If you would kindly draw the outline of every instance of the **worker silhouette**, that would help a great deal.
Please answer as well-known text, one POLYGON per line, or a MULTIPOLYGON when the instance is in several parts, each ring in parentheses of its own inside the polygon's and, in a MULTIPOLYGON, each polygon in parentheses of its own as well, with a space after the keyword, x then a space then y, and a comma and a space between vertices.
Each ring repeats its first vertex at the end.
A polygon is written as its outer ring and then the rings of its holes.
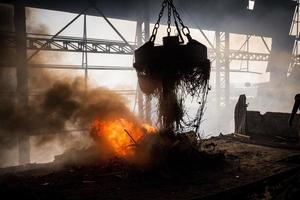
MULTIPOLYGON (((300 94, 297 94, 295 97, 295 101, 292 111, 289 121, 289 125, 292 126, 294 118, 298 110, 300 110, 300 94)), ((298 141, 300 144, 300 122, 299 120, 298 127, 298 141)))

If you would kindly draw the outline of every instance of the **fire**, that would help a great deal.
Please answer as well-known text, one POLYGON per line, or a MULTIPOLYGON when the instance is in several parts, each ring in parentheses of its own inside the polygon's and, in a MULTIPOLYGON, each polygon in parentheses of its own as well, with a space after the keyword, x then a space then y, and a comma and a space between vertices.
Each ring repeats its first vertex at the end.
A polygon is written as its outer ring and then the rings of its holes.
POLYGON ((142 126, 146 131, 148 133, 155 133, 157 131, 156 128, 148 124, 143 124, 142 126))
POLYGON ((135 122, 129 120, 124 118, 109 120, 103 120, 97 119, 93 121, 92 125, 92 129, 94 134, 101 143, 106 145, 111 148, 111 149, 117 156, 124 157, 132 156, 134 153, 134 147, 145 134, 150 134, 155 133, 156 129, 148 124, 144 124, 140 125, 135 122))

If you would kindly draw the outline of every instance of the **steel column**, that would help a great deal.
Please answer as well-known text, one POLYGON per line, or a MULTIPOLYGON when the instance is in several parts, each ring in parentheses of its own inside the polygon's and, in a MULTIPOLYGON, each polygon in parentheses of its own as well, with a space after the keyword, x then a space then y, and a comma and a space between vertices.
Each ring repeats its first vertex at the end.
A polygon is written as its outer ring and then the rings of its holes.
POLYGON ((87 92, 88 80, 88 60, 87 47, 86 42, 87 44, 87 31, 86 18, 86 14, 84 14, 83 31, 83 38, 82 51, 83 49, 82 56, 82 68, 84 68, 85 72, 85 77, 84 75, 85 81, 85 89, 87 92))
POLYGON ((221 102, 221 98, 220 94, 221 86, 220 74, 221 56, 221 49, 220 32, 218 31, 215 32, 216 44, 216 67, 215 65, 216 71, 216 108, 219 110, 221 102))
MULTIPOLYGON (((138 106, 138 115, 141 120, 144 120, 144 101, 143 94, 140 88, 139 83, 137 86, 137 94, 138 98, 137 96, 138 106)), ((142 43, 142 22, 143 21, 139 20, 137 22, 136 34, 137 44, 138 47, 142 45, 143 41, 142 43)))
MULTIPOLYGON (((148 41, 150 36, 150 28, 149 11, 149 1, 147 0, 144 12, 144 43, 148 41)), ((146 120, 149 123, 151 123, 151 112, 152 108, 151 103, 151 96, 147 95, 146 98, 145 102, 146 106, 145 114, 146 120)))
MULTIPOLYGON (((215 38, 216 36, 216 108, 218 113, 219 113, 218 117, 217 122, 219 129, 221 129, 221 119, 226 119, 225 115, 226 115, 228 110, 227 110, 230 103, 230 55, 229 44, 230 40, 229 36, 230 36, 228 32, 224 32, 216 31, 215 38)), ((222 127, 222 128, 226 128, 227 127, 222 127)), ((225 124, 227 123, 222 123, 225 124)))
MULTIPOLYGON (((28 103, 28 74, 27 63, 26 58, 27 60, 26 43, 26 21, 25 8, 24 1, 20 0, 17 0, 14 6, 14 22, 16 37, 16 49, 17 83, 17 102, 18 106, 22 109, 27 109, 28 103)), ((19 145, 19 164, 21 165, 25 164, 30 163, 30 149, 29 138, 28 133, 24 132, 19 134, 19 139, 18 137, 19 145)))
POLYGON ((299 48, 300 32, 299 22, 300 24, 299 13, 300 1, 298 0, 297 0, 297 4, 295 10, 293 19, 290 31, 290 35, 294 35, 293 34, 294 27, 296 29, 294 45, 292 55, 291 63, 290 63, 287 75, 290 76, 293 71, 295 67, 299 67, 300 65, 300 59, 299 48))
POLYGON ((225 107, 228 107, 230 102, 230 69, 229 50, 229 42, 230 36, 228 32, 225 32, 224 50, 224 69, 225 73, 224 75, 224 79, 225 85, 224 83, 225 103, 225 107))

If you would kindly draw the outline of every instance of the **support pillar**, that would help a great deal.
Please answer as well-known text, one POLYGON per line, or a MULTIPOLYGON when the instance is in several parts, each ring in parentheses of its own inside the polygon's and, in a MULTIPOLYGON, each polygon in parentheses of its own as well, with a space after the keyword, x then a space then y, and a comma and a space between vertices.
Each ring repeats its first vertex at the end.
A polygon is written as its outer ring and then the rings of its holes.
POLYGON ((221 97, 220 95, 221 91, 220 92, 221 88, 220 72, 221 64, 221 49, 220 32, 218 31, 215 32, 216 36, 215 35, 216 39, 216 106, 218 110, 219 111, 220 111, 221 97))
MULTIPOLYGON (((150 36, 150 28, 149 11, 149 1, 146 1, 146 3, 144 15, 144 43, 149 40, 150 36)), ((146 96, 146 103, 145 101, 146 108, 145 112, 146 122, 151 123, 151 108, 152 110, 151 101, 151 96, 147 95, 149 96, 146 96)))
POLYGON ((85 87, 85 91, 87 91, 88 87, 88 62, 87 45, 87 28, 86 15, 84 12, 83 32, 83 42, 82 51, 83 49, 82 58, 82 68, 84 68, 85 74, 84 73, 85 87))
POLYGON ((224 50, 224 70, 225 70, 224 75, 224 79, 225 85, 224 83, 225 89, 224 87, 225 103, 225 109, 228 109, 230 101, 230 68, 229 51, 229 33, 227 32, 225 32, 225 40, 224 45, 225 43, 224 50))
POLYGON ((222 32, 218 30, 216 32, 216 109, 219 114, 217 119, 218 129, 222 129, 228 131, 226 130, 230 127, 225 127, 229 122, 224 121, 224 119, 228 119, 229 117, 228 113, 231 112, 227 109, 229 109, 230 99, 230 58, 230 53, 229 48, 230 36, 228 32, 222 32))
POLYGON ((19 135, 18 139, 19 153, 19 165, 22 165, 30 163, 30 140, 28 135, 19 135))
MULTIPOLYGON (((17 87, 17 102, 18 106, 22 109, 28 109, 28 74, 27 63, 26 40, 26 20, 25 5, 23 0, 17 0, 14 6, 14 22, 16 37, 16 53, 17 87)), ((28 133, 24 132, 19 134, 18 142, 19 146, 19 165, 30 163, 30 146, 28 133)))
MULTIPOLYGON (((143 94, 140 88, 139 84, 138 83, 137 90, 137 95, 138 111, 138 115, 141 120, 144 120, 144 101, 143 94)), ((137 44, 139 48, 142 44, 142 22, 143 21, 139 20, 137 22, 136 34, 137 38, 137 44)))

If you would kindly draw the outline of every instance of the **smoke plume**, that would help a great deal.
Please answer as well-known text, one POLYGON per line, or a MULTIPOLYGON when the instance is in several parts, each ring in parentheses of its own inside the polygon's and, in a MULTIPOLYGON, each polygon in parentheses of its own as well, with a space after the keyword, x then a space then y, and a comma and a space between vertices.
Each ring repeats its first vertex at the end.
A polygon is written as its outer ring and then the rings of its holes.
MULTIPOLYGON (((15 94, 17 82, 16 77, 16 69, 13 67, 1 67, 0 72, 0 87, 1 91, 0 106, 0 166, 5 166, 18 163, 12 162, 17 156, 17 137, 25 135, 31 136, 31 156, 42 162, 53 160, 53 155, 61 153, 67 149, 85 147, 91 143, 91 139, 89 131, 91 122, 96 118, 102 119, 125 116, 134 119, 133 115, 127 107, 125 98, 105 88, 93 88, 89 87, 86 91, 83 78, 71 78, 60 73, 55 73, 49 70, 35 69, 28 66, 29 102, 26 108, 20 107, 15 100, 15 94)), ((26 9, 27 33, 40 33, 45 34, 49 33, 48 27, 43 24, 36 23, 34 19, 35 18, 34 11, 26 9)), ((6 12, 1 12, 6 18, 1 17, 0 26, 2 31, 13 31, 13 24, 11 23, 13 18, 13 11, 12 7, 2 7, 6 12)), ((63 54, 55 52, 50 53, 45 54, 40 53, 32 59, 31 63, 46 63, 61 60, 63 54)), ((14 51, 0 51, 1 58, 8 58, 6 62, 13 66, 14 62, 14 51)), ((5 40, 0 40, 0 44, 4 44, 5 40)))

